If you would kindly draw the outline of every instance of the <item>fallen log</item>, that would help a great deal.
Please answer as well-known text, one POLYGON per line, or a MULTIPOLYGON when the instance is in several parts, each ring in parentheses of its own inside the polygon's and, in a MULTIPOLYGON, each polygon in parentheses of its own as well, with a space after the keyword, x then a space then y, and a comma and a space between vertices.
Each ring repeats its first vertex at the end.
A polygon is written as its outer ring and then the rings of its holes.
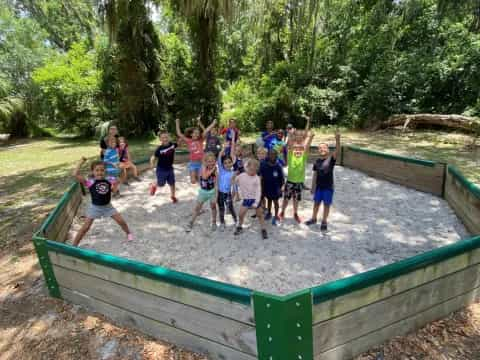
POLYGON ((387 128, 401 126, 405 129, 408 127, 415 127, 419 125, 428 126, 439 126, 447 128, 459 130, 476 133, 480 133, 480 119, 476 118, 459 115, 428 114, 398 114, 391 116, 385 121, 376 125, 373 130, 374 131, 387 128))

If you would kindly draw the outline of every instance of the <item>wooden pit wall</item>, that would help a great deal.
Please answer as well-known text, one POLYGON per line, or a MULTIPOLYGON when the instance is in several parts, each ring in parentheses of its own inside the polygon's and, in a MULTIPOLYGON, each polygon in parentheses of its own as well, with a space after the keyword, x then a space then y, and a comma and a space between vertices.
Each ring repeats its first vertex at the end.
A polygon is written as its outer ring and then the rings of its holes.
POLYGON ((43 229, 43 234, 46 238, 53 239, 60 242, 65 242, 71 225, 80 205, 82 201, 82 186, 79 184, 72 184, 68 191, 61 199, 60 204, 54 211, 52 221, 43 229))
POLYGON ((422 160, 387 154, 351 146, 343 146, 342 164, 347 167, 359 170, 371 176, 409 187, 439 196, 443 196, 443 187, 446 168, 446 164, 422 160))
POLYGON ((450 166, 449 165, 446 177, 445 192, 445 198, 454 210, 457 216, 461 219, 465 226, 471 234, 476 235, 480 234, 480 188, 469 181, 456 169, 450 166))
POLYGON ((373 347, 381 344, 388 339, 414 331, 432 321, 446 317, 452 312, 460 309, 480 298, 480 248, 415 271, 357 291, 322 302, 313 306, 313 339, 315 360, 345 360, 350 359, 373 347))
POLYGON ((249 360, 256 359, 257 349, 252 307, 201 292, 98 264, 50 250, 49 255, 60 290, 62 298, 72 303, 77 304, 104 315, 122 325, 132 327, 152 336, 172 343, 190 350, 206 354, 212 359, 230 359, 249 360))

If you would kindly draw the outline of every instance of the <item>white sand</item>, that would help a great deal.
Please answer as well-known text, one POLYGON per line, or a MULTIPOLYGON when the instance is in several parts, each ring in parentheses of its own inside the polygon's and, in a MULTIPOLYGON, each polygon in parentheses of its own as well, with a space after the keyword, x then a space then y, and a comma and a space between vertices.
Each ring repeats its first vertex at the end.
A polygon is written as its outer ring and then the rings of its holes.
MULTIPOLYGON (((144 181, 122 189, 122 198, 113 200, 113 204, 123 215, 136 237, 134 243, 126 243, 124 234, 112 219, 97 220, 80 245, 87 248, 166 267, 193 274, 250 288, 278 294, 283 294, 324 283, 394 262, 459 240, 469 235, 446 201, 430 195, 370 177, 362 173, 337 166, 335 172, 336 191, 327 234, 320 232, 319 225, 310 228, 303 224, 299 225, 293 221, 291 206, 287 210, 287 219, 277 227, 268 226, 269 240, 262 240, 257 220, 247 216, 244 233, 236 238, 233 234, 234 228, 230 214, 226 215, 227 231, 210 231, 210 209, 201 215, 191 233, 186 233, 184 227, 190 217, 198 187, 190 185, 185 165, 175 166, 179 204, 171 204, 168 187, 161 188, 153 198, 148 193, 148 185, 155 175, 150 171, 144 174, 144 181)), ((311 216, 312 203, 310 192, 305 191, 299 214, 306 220, 311 216)), ((81 220, 76 218, 72 233, 77 229, 81 220)), ((310 165, 306 183, 310 185, 310 165)))

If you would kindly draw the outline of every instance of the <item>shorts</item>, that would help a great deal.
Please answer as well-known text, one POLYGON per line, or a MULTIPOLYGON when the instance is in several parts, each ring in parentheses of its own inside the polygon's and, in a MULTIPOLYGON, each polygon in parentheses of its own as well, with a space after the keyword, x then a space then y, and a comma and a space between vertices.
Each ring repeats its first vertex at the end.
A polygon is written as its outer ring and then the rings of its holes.
POLYGON ((215 203, 216 199, 216 191, 215 189, 207 190, 203 189, 199 189, 197 200, 200 203, 204 203, 208 201, 212 202, 210 203, 215 203))
POLYGON ((261 200, 259 203, 256 207, 253 206, 256 201, 256 199, 243 199, 242 204, 242 206, 247 208, 250 209, 255 209, 261 207, 261 200))
POLYGON ((199 173, 201 169, 202 165, 202 162, 198 161, 190 161, 188 167, 189 171, 191 172, 195 172, 199 173))
POLYGON ((317 189, 315 192, 314 197, 313 199, 315 203, 325 203, 323 204, 329 206, 332 204, 334 191, 333 189, 317 189))
POLYGON ((110 204, 104 205, 100 205, 90 204, 87 209, 86 214, 86 218, 96 219, 104 217, 110 217, 118 213, 118 211, 110 204))
POLYGON ((302 192, 304 187, 304 183, 295 183, 287 181, 286 186, 285 184, 284 198, 288 200, 292 199, 293 198, 299 201, 302 199, 302 192))
POLYGON ((281 198, 282 197, 282 193, 280 188, 276 188, 266 187, 264 189, 263 197, 269 200, 277 200, 281 198))
POLYGON ((157 167, 156 173, 158 186, 161 187, 167 184, 171 186, 175 185, 175 178, 174 169, 158 169, 157 167))

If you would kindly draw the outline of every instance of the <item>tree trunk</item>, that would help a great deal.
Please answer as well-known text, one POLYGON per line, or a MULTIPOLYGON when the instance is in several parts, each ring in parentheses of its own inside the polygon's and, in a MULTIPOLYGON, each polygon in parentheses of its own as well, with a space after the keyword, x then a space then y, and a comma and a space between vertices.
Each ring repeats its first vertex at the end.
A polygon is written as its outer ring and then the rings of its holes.
POLYGON ((420 125, 432 125, 470 132, 480 132, 480 119, 458 115, 427 114, 399 114, 397 115, 393 115, 387 120, 375 126, 373 131, 392 127, 401 126, 405 129, 406 127, 420 125))

